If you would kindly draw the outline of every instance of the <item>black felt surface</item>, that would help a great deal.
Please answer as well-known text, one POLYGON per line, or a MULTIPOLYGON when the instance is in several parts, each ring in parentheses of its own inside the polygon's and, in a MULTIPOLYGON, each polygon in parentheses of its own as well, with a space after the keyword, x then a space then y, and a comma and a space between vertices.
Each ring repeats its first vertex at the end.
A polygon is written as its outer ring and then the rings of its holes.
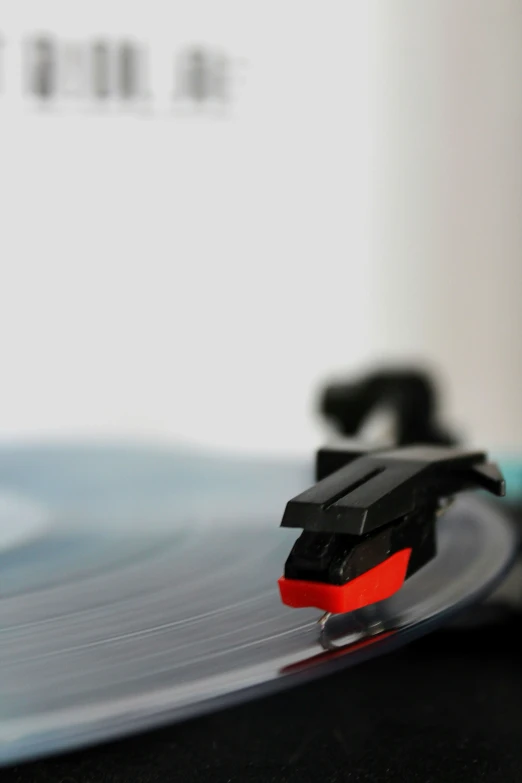
POLYGON ((476 781, 522 782, 522 645, 520 620, 515 618, 493 630, 446 631, 433 635, 395 654, 293 690, 152 733, 65 756, 0 770, 0 783, 35 783, 54 780, 63 783, 186 781, 238 782, 259 781, 328 781, 421 783, 476 781))

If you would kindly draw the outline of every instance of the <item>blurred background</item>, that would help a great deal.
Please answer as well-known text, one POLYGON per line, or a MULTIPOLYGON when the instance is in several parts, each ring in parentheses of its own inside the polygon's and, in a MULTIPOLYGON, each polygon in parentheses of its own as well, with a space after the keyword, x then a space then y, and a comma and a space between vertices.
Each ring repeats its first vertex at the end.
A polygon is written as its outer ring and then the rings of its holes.
POLYGON ((3 6, 0 15, 0 209, 1 221, 0 354, 2 358, 0 438, 14 439, 123 437, 188 441, 225 449, 288 453, 309 451, 323 436, 313 412, 318 388, 325 379, 355 375, 384 364, 419 364, 433 372, 440 385, 447 420, 465 439, 508 455, 522 448, 522 307, 522 89, 522 2, 518 0, 342 0, 245 3, 239 0, 135 3, 107 0, 76 4, 63 0, 18 0, 3 6))

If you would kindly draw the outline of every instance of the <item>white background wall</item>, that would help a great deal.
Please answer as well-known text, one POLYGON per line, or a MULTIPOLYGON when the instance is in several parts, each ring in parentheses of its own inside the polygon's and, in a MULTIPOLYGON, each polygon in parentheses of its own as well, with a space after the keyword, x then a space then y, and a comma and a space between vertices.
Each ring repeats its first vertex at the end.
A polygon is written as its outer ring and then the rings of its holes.
POLYGON ((0 248, 2 283, 0 287, 1 437, 132 435, 186 439, 250 450, 306 450, 321 436, 310 412, 318 382, 326 374, 361 370, 380 359, 423 359, 442 372, 450 417, 474 440, 502 448, 515 448, 522 443, 522 316, 519 300, 522 293, 522 2, 515 0, 369 0, 286 1, 194 0, 181 2, 98 0, 79 5, 63 0, 13 0, 0 10, 0 248), (42 109, 23 91, 23 41, 43 30, 69 42, 86 43, 97 36, 134 37, 148 44, 152 99, 126 109, 114 101, 101 112, 89 98, 62 99, 42 109), (232 99, 225 110, 172 110, 171 94, 174 54, 193 41, 221 48, 232 61, 232 99))

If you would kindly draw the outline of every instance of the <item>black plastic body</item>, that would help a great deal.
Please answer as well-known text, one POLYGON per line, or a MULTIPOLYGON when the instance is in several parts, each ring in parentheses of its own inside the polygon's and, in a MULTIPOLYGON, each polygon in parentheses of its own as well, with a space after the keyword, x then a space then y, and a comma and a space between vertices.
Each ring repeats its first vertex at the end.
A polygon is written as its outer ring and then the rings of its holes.
POLYGON ((318 451, 316 467, 318 483, 288 502, 281 526, 302 528, 303 532, 294 545, 285 565, 285 578, 342 585, 368 571, 403 549, 411 549, 406 579, 436 555, 436 519, 457 492, 475 487, 482 487, 501 496, 505 491, 504 480, 495 464, 487 462, 485 453, 430 445, 412 446, 383 451, 366 451, 359 442, 342 441, 318 451))
POLYGON ((319 408, 320 412, 336 429, 342 435, 351 437, 360 432, 362 426, 376 410, 385 409, 393 414, 395 425, 395 441, 398 446, 414 443, 427 443, 453 445, 457 440, 438 421, 438 395, 436 386, 429 374, 418 368, 397 368, 379 369, 358 380, 331 384, 327 385, 322 392, 319 408))

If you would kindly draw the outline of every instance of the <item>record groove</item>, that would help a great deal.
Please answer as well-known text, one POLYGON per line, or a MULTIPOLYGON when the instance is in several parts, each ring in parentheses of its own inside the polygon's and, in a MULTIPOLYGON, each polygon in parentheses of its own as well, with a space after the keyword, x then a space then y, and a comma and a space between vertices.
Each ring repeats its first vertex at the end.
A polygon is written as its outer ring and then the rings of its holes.
POLYGON ((5 763, 106 739, 182 718, 368 657, 426 630, 492 586, 510 564, 515 537, 500 511, 475 498, 463 497, 440 522, 440 555, 410 580, 399 593, 379 606, 379 629, 387 631, 362 648, 349 645, 364 637, 359 618, 347 618, 331 626, 345 646, 344 654, 324 652, 318 641, 317 610, 291 610, 280 604, 276 582, 296 531, 279 530, 278 523, 286 500, 310 484, 311 467, 307 465, 215 458, 161 448, 84 446, 0 452, 0 493, 14 493, 48 510, 49 522, 43 535, 0 553, 2 576, 0 592, 0 761, 5 763))

